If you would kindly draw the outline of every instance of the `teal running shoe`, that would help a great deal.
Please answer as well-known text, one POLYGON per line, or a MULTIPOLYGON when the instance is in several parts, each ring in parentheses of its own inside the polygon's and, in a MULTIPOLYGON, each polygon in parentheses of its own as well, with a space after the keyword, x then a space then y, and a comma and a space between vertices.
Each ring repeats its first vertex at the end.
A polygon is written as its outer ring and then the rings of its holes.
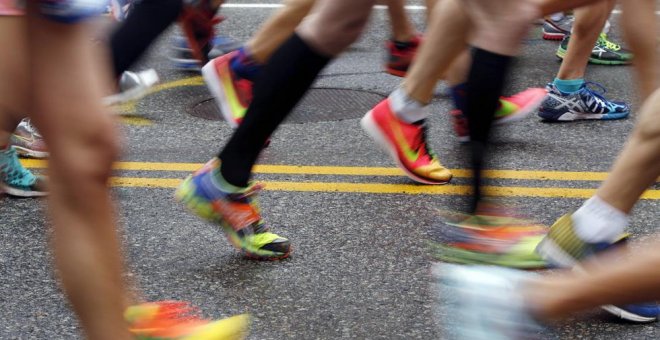
MULTIPOLYGON (((624 233, 617 241, 610 243, 589 243, 581 240, 577 235, 573 225, 572 214, 567 214, 558 219, 550 229, 549 233, 539 244, 536 250, 542 257, 550 263, 558 267, 571 268, 583 270, 578 263, 605 251, 624 246, 629 235, 624 233)), ((660 308, 657 303, 643 303, 639 304, 621 306, 607 305, 601 306, 601 308, 620 318, 633 322, 642 323, 652 322, 657 320, 660 313, 660 308)))
MULTIPOLYGON (((626 65, 632 63, 633 57, 632 52, 621 47, 620 45, 610 41, 605 33, 601 33, 590 55, 589 62, 593 64, 608 65, 626 65)), ((562 41, 556 53, 557 57, 563 59, 566 55, 570 39, 570 35, 567 35, 562 41)))
POLYGON ((176 198, 190 210, 202 218, 219 225, 232 245, 239 250, 244 252, 247 257, 260 260, 276 260, 283 259, 289 256, 291 249, 289 240, 276 234, 272 233, 261 217, 256 195, 261 188, 257 185, 252 185, 240 192, 232 193, 220 190, 214 182, 213 177, 218 175, 220 163, 219 159, 214 158, 202 168, 184 180, 176 192, 176 198))
POLYGON ((18 158, 16 150, 10 147, 5 150, 0 150, 0 191, 12 196, 21 197, 38 197, 47 195, 47 182, 45 177, 33 174, 22 166, 18 158))

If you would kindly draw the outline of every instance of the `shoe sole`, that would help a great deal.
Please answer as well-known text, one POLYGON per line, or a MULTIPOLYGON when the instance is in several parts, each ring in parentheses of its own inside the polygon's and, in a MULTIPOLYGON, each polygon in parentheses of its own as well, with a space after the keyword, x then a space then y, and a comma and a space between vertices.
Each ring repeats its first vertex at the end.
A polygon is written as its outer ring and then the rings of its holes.
POLYGON ((626 118, 629 114, 629 112, 624 113, 608 114, 592 114, 571 112, 567 112, 556 118, 542 110, 540 110, 538 114, 544 121, 553 122, 567 122, 585 120, 617 120, 626 118))
POLYGON ((543 39, 545 40, 558 41, 563 40, 566 35, 567 34, 561 33, 551 33, 543 32, 543 39))
POLYGON ((386 67, 386 73, 387 73, 391 75, 403 78, 406 76, 407 72, 408 71, 403 71, 394 69, 392 68, 386 67))
POLYGON ((49 153, 48 152, 32 150, 30 149, 14 145, 12 147, 16 150, 17 154, 23 157, 26 157, 40 159, 48 158, 49 157, 49 153))
POLYGON ((366 133, 384 150, 388 152, 397 165, 408 177, 417 182, 425 184, 438 185, 446 184, 451 180, 451 176, 447 181, 432 181, 418 176, 407 169, 401 162, 398 157, 395 147, 391 145, 385 136, 381 132, 372 116, 372 111, 370 110, 360 121, 361 126, 366 133))
POLYGON ((0 193, 4 193, 10 196, 17 197, 27 198, 38 197, 43 197, 48 195, 48 192, 29 191, 13 188, 6 185, 2 183, 0 183, 0 193))
MULTIPOLYGON (((553 241, 546 237, 539 244, 536 249, 537 253, 546 261, 564 268, 571 268, 577 272, 586 274, 587 273, 572 256, 567 253, 553 241)), ((614 305, 602 305, 600 308, 622 319, 634 322, 641 323, 654 322, 658 317, 646 317, 634 314, 614 305)))
POLYGON ((234 129, 239 125, 235 123, 231 115, 231 109, 229 106, 228 101, 224 93, 224 88, 221 81, 218 76, 213 61, 211 61, 202 68, 201 73, 207 87, 213 96, 224 120, 234 129))
POLYGON ((506 117, 499 120, 495 120, 493 124, 497 126, 506 124, 514 122, 521 120, 525 118, 533 112, 537 111, 541 105, 543 101, 547 96, 547 92, 545 95, 536 99, 529 104, 523 109, 516 112, 516 114, 510 115, 506 117))

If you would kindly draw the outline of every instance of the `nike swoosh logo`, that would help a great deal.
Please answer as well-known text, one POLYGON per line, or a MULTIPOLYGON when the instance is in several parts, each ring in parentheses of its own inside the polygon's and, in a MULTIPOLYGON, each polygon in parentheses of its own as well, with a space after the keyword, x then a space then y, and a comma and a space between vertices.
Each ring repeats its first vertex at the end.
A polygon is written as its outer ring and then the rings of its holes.
POLYGON ((420 152, 412 150, 408 145, 403 134, 400 127, 397 123, 390 119, 389 123, 390 127, 393 132, 397 145, 401 148, 407 160, 411 162, 415 162, 419 157, 420 152))

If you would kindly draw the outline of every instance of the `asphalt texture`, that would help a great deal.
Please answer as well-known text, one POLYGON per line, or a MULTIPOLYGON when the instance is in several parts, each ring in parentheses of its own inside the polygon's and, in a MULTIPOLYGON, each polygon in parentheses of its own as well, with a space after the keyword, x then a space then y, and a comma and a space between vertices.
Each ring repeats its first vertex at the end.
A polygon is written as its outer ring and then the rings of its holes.
MULTIPOLYGON (((465 196, 273 191, 261 193, 262 212, 275 231, 292 239, 294 250, 291 258, 280 262, 253 262, 234 251, 219 230, 191 214, 174 201, 172 188, 115 188, 123 242, 131 279, 139 285, 139 293, 147 300, 184 299, 200 307, 206 317, 217 318, 248 312, 253 316, 250 339, 426 339, 447 337, 442 321, 451 310, 438 309, 430 273, 431 263, 426 242, 430 230, 437 221, 434 208, 462 210, 468 201, 465 196)), ((0 339, 80 339, 80 328, 57 284, 47 244, 49 234, 43 200, 0 198, 0 339)), ((635 124, 638 104, 630 67, 589 66, 587 80, 600 83, 608 90, 607 97, 632 103, 635 110, 630 118, 618 121, 547 124, 534 115, 497 130, 489 169, 606 172, 635 124)), ((192 106, 211 97, 204 86, 175 87, 149 96, 137 105, 136 119, 121 122, 124 151, 121 160, 147 162, 202 163, 214 156, 232 133, 226 123, 189 116, 192 106)), ((341 120, 283 124, 260 159, 262 164, 393 167, 392 160, 369 139, 357 123, 362 111, 341 120)), ((375 10, 363 37, 325 70, 313 87, 368 91, 385 96, 402 80, 383 72, 383 42, 390 34, 385 10, 375 10)), ((540 335, 544 338, 591 339, 660 339, 659 324, 637 325, 619 321, 602 311, 593 311, 572 319, 540 335)), ((529 87, 541 87, 553 79, 560 64, 554 54, 558 43, 541 40, 541 26, 534 27, 507 85, 508 95, 529 87)), ((430 122, 429 138, 431 146, 448 168, 467 168, 466 149, 455 140, 448 113, 452 107, 439 84, 430 122)), ((584 199, 574 198, 509 197, 502 200, 547 226, 561 215, 579 206, 584 199)), ((224 8, 227 20, 219 26, 223 34, 245 42, 272 12, 272 8, 224 8)), ((169 52, 168 43, 176 29, 170 29, 136 68, 155 67, 165 83, 197 74, 174 70, 166 57, 169 52)), ((255 179, 265 180, 411 184, 406 177, 258 174, 255 179)), ((636 206, 629 231, 639 238, 656 232, 659 204, 657 200, 643 200, 636 206)), ((494 185, 578 188, 597 188, 597 181, 549 181, 492 179, 494 185)), ((184 178, 185 171, 118 171, 116 176, 184 178)), ((424 11, 409 12, 420 31, 424 27, 424 11)), ((616 14, 612 16, 612 38, 620 42, 616 14)), ((469 180, 458 178, 454 183, 467 184, 469 180)))

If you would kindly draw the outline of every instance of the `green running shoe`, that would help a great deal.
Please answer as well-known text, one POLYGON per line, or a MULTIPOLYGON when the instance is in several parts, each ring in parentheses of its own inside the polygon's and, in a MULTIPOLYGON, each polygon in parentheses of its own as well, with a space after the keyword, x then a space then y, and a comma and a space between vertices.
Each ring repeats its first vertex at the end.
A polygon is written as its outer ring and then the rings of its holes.
MULTIPOLYGON (((609 41, 605 33, 601 33, 591 53, 589 60, 590 63, 604 65, 626 65, 631 63, 633 58, 632 52, 613 42, 609 41)), ((566 36, 562 41, 557 51, 556 55, 561 59, 563 59, 567 53, 568 45, 570 40, 570 36, 566 36)))
POLYGON ((19 197, 36 197, 48 195, 46 177, 32 174, 29 170, 25 169, 18 159, 17 152, 12 146, 4 150, 0 150, 0 192, 4 192, 9 195, 19 197))

